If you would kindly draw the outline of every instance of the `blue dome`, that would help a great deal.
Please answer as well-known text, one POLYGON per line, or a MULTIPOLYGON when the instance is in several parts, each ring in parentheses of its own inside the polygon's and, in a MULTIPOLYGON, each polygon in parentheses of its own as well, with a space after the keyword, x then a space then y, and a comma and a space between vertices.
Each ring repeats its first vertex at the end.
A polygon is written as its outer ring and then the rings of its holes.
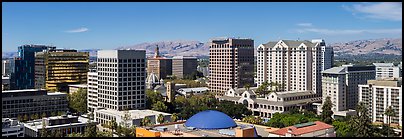
POLYGON ((227 115, 221 112, 214 110, 207 110, 198 113, 194 115, 186 121, 185 126, 190 127, 194 127, 198 129, 224 129, 237 126, 233 119, 231 118, 227 115))

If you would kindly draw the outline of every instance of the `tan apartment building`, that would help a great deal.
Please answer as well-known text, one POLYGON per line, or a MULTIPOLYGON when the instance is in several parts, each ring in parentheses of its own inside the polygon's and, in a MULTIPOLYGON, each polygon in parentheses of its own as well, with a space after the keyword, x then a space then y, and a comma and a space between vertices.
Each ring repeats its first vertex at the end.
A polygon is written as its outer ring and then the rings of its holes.
POLYGON ((172 62, 172 74, 176 76, 178 78, 184 78, 188 75, 190 75, 194 72, 198 72, 197 71, 198 62, 196 57, 192 57, 176 56, 177 57, 173 57, 172 62))
POLYGON ((147 75, 149 75, 153 72, 158 78, 159 79, 163 79, 167 78, 168 75, 172 75, 172 59, 161 57, 159 53, 159 47, 157 46, 155 50, 155 54, 154 57, 151 57, 147 58, 147 75))
POLYGON ((372 122, 388 124, 388 117, 384 113, 389 106, 391 106, 395 112, 395 116, 391 117, 391 124, 397 124, 402 126, 402 78, 386 78, 384 79, 372 80, 368 80, 366 84, 358 85, 359 89, 359 102, 363 102, 367 105, 369 109, 372 122))
POLYGON ((321 97, 321 70, 331 68, 333 56, 333 50, 326 47, 324 40, 301 41, 289 40, 281 40, 277 42, 268 42, 268 43, 259 45, 257 49, 257 85, 259 86, 267 81, 268 83, 273 82, 278 83, 282 91, 305 91, 312 90, 321 97))
POLYGON ((209 53, 209 67, 210 71, 209 88, 210 91, 217 94, 222 96, 226 91, 232 88, 240 88, 246 85, 254 86, 254 40, 250 39, 232 38, 219 38, 210 40, 209 53))
POLYGON ((87 75, 89 63, 89 52, 79 52, 76 50, 70 50, 56 49, 54 50, 46 50, 42 52, 35 53, 35 88, 40 89, 54 90, 63 91, 68 91, 68 85, 75 84, 86 84, 87 80, 87 75))

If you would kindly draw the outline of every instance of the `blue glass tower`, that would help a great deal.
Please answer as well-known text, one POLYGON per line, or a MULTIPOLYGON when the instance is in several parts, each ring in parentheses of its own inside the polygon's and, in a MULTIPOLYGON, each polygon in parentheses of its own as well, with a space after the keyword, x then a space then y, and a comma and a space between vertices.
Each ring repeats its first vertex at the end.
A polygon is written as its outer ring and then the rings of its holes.
POLYGON ((18 47, 18 55, 19 56, 14 59, 14 65, 13 72, 11 75, 11 80, 10 89, 16 90, 25 89, 33 89, 35 85, 34 83, 35 79, 35 52, 40 52, 47 49, 53 49, 57 48, 52 46, 38 45, 23 45, 18 47))

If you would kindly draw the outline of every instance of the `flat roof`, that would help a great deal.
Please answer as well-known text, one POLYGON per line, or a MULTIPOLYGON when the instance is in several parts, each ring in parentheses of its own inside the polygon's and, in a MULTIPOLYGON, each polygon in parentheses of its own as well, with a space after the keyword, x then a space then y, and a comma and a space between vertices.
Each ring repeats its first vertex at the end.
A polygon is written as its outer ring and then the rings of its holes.
POLYGON ((326 129, 333 128, 333 126, 319 121, 314 121, 316 122, 310 122, 296 125, 290 126, 283 128, 280 129, 275 131, 271 131, 270 133, 280 135, 285 136, 286 133, 288 133, 288 130, 291 130, 291 132, 290 134, 296 135, 300 135, 317 131, 326 129))
POLYGON ((196 88, 180 88, 179 91, 181 90, 186 92, 197 91, 204 91, 208 90, 208 87, 198 87, 196 88))
POLYGON ((87 84, 75 84, 73 85, 67 85, 70 87, 79 87, 86 88, 87 86, 87 84))
MULTIPOLYGON (((135 119, 143 118, 147 116, 160 115, 158 114, 166 115, 170 115, 172 114, 157 111, 151 110, 129 110, 130 115, 131 113, 131 118, 134 119, 135 119)), ((101 109, 99 110, 95 110, 99 113, 105 113, 110 115, 117 116, 121 117, 124 116, 124 111, 120 111, 109 109, 101 109)))
MULTIPOLYGON (((65 127, 79 125, 86 125, 88 120, 89 120, 89 119, 79 116, 78 119, 78 123, 73 123, 57 125, 47 125, 46 128, 50 128, 65 127)), ((41 129, 43 128, 42 123, 42 119, 35 119, 37 120, 28 121, 24 123, 24 126, 34 130, 37 131, 39 130, 37 129, 41 129)), ((53 117, 47 117, 50 119, 54 119, 61 118, 61 116, 57 116, 53 117)), ((68 115, 68 117, 70 116, 72 115, 68 115)))
POLYGON ((44 89, 25 89, 21 90, 10 90, 2 91, 2 93, 7 93, 22 92, 30 92, 43 91, 47 91, 44 89))
MULTIPOLYGON (((222 134, 223 133, 229 133, 233 132, 235 135, 235 129, 239 127, 242 128, 252 128, 252 124, 243 123, 239 122, 235 122, 237 123, 237 127, 230 128, 226 129, 220 129, 210 130, 196 129, 192 130, 186 127, 184 123, 176 124, 175 123, 171 124, 167 124, 153 127, 151 130, 155 130, 159 128, 167 128, 166 132, 161 132, 161 136, 164 137, 200 137, 204 136, 209 137, 234 137, 234 135, 230 135, 222 134), (178 125, 178 128, 182 134, 183 135, 177 135, 171 134, 176 130, 175 125, 178 125)), ((269 135, 267 131, 264 131, 269 127, 254 125, 257 131, 257 134, 261 136, 265 137, 269 135)))

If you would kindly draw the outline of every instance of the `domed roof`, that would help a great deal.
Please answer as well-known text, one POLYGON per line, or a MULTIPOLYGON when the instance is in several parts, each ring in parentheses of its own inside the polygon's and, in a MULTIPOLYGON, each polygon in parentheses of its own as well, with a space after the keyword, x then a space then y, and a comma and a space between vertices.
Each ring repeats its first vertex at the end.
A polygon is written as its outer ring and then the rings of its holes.
POLYGON ((198 113, 194 115, 186 121, 185 126, 190 127, 194 127, 198 129, 224 129, 237 126, 233 119, 231 118, 227 115, 219 111, 213 110, 207 110, 198 113))

